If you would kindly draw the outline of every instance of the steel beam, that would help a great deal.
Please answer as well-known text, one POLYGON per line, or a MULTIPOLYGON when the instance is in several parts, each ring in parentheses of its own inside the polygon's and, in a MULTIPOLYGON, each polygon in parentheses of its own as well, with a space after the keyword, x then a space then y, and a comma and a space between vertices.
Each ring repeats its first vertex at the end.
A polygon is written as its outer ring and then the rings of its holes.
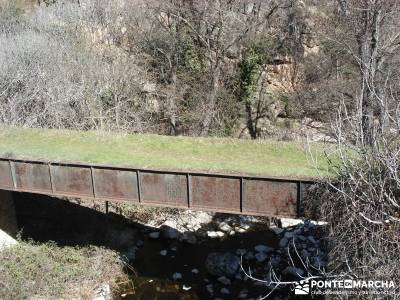
POLYGON ((313 184, 313 180, 279 177, 252 176, 240 174, 233 174, 198 172, 191 172, 176 170, 155 169, 69 162, 53 162, 41 160, 28 160, 0 157, 0 189, 13 191, 39 193, 48 195, 87 198, 109 201, 124 201, 143 204, 232 213, 269 216, 298 217, 301 211, 300 207, 304 191, 308 185, 313 184))

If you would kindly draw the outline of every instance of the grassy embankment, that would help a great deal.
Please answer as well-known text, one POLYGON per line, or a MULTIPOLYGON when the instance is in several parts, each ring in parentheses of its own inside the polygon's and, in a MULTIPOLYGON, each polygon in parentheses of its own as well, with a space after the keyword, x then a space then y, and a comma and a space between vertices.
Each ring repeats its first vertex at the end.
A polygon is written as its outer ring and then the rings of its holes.
POLYGON ((312 143, 308 148, 304 143, 296 142, 283 142, 263 140, 257 141, 222 138, 204 138, 176 137, 141 134, 132 135, 98 132, 83 132, 63 130, 31 129, 0 127, 0 156, 6 156, 63 161, 74 161, 143 167, 186 170, 225 172, 272 176, 283 176, 309 178, 327 174, 327 162, 323 151, 330 151, 332 146, 319 143, 312 143), (318 162, 318 168, 310 161, 310 151, 318 162))
POLYGON ((107 249, 91 246, 82 248, 72 247, 59 247, 52 243, 42 244, 35 244, 31 242, 20 242, 18 244, 0 251, 0 299, 91 299, 99 288, 105 284, 115 285, 116 281, 125 277, 120 260, 117 253, 107 249))

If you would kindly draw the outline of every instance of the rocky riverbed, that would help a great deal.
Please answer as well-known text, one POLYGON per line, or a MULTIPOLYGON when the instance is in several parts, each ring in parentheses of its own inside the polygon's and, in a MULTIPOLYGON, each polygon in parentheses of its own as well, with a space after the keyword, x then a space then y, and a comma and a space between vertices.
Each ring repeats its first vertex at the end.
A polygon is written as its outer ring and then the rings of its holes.
POLYGON ((122 260, 126 263, 129 280, 119 281, 118 286, 110 289, 104 287, 99 293, 99 299, 120 299, 256 299, 273 291, 269 299, 288 299, 293 297, 294 293, 291 286, 276 286, 276 280, 296 281, 307 275, 310 270, 314 273, 326 267, 327 259, 324 249, 323 225, 301 220, 282 219, 277 223, 265 218, 180 210, 146 209, 147 218, 140 218, 137 211, 130 215, 123 212, 120 206, 111 207, 106 214, 103 203, 96 203, 56 199, 44 196, 21 194, 16 203, 17 216, 23 239, 32 239, 38 242, 54 241, 61 246, 66 245, 80 246, 85 245, 103 246, 119 252, 122 260))
MULTIPOLYGON (((179 216, 175 215, 158 225, 156 220, 148 223, 146 228, 140 231, 140 238, 134 246, 125 253, 125 259, 140 273, 151 273, 147 284, 157 290, 160 284, 159 280, 154 280, 155 275, 162 281, 164 286, 173 286, 182 299, 256 299, 273 291, 272 298, 283 299, 293 296, 292 286, 274 284, 276 279, 297 281, 306 276, 311 271, 315 274, 326 267, 327 259, 324 250, 321 226, 313 222, 287 219, 282 219, 282 227, 274 226, 262 219, 246 216, 238 216, 190 211, 183 211, 179 216)), ((121 298, 144 299, 126 291, 121 294, 121 298)), ((138 279, 143 286, 143 279, 139 275, 138 279)), ((159 287, 159 295, 164 294, 159 287)))

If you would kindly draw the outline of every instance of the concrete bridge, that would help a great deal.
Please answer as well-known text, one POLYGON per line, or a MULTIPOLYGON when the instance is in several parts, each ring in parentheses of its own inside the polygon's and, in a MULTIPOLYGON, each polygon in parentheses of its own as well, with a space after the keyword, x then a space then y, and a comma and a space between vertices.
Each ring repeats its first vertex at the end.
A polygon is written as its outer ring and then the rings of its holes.
POLYGON ((122 201, 138 204, 162 206, 240 214, 285 217, 299 217, 300 209, 304 191, 313 181, 303 179, 276 177, 248 176, 237 174, 207 173, 149 169, 118 166, 37 160, 26 160, 2 157, 0 161, 0 190, 16 192, 26 192, 42 194, 58 197, 63 196, 108 201, 122 201))

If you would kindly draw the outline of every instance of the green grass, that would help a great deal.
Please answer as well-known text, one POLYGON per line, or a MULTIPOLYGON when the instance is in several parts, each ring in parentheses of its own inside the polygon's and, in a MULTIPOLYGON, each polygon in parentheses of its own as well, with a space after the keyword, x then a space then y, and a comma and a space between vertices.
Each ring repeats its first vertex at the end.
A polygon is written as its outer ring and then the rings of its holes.
POLYGON ((272 176, 283 176, 307 178, 317 177, 320 173, 326 176, 327 162, 323 151, 333 147, 324 144, 312 143, 307 152, 305 144, 297 142, 256 141, 221 138, 205 138, 175 137, 137 134, 133 135, 98 132, 91 132, 59 130, 0 127, 0 156, 6 156, 63 161, 73 161, 142 167, 182 170, 210 171, 272 176), (308 154, 310 150, 318 160, 318 168, 312 163, 308 154))

